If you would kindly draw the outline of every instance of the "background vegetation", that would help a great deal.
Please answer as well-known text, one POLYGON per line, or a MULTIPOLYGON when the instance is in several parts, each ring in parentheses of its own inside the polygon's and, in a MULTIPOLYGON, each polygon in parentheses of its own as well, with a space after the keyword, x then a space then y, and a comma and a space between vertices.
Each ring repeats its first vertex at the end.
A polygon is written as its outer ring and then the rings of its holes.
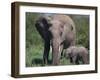
MULTIPOLYGON (((28 13, 27 11, 26 16, 26 67, 41 66, 42 66, 43 54, 43 41, 41 37, 37 31, 34 24, 35 24, 36 19, 42 14, 38 13, 28 13)), ((88 16, 84 15, 69 15, 73 20, 75 22, 76 28, 76 35, 77 33, 76 38, 76 44, 85 46, 88 50, 89 48, 89 16, 87 15, 88 16)), ((70 64, 69 59, 63 58, 61 60, 61 65, 66 65, 64 64, 69 65, 71 64, 71 62, 70 64)), ((49 58, 51 61, 51 52, 50 50, 49 58)), ((48 15, 47 13, 46 15, 48 15)))

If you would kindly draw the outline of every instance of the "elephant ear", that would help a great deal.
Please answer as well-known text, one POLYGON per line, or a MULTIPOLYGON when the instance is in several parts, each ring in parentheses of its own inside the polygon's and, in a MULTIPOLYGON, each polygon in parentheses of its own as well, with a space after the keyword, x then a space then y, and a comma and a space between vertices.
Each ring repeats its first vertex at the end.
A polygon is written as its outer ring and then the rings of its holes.
POLYGON ((47 19, 44 17, 40 17, 36 22, 35 26, 38 28, 42 29, 43 30, 47 30, 49 27, 47 19))
POLYGON ((48 22, 46 18, 42 18, 42 20, 41 20, 44 26, 43 25, 44 29, 48 29, 49 27, 48 22))
POLYGON ((65 23, 64 25, 64 29, 66 26, 67 31, 75 31, 74 26, 73 25, 69 23, 65 23))

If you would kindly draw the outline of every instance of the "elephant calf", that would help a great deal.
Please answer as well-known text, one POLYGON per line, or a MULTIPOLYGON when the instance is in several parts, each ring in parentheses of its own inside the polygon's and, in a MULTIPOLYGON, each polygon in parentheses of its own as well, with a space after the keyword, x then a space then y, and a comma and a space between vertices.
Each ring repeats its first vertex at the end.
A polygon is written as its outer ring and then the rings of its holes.
POLYGON ((68 48, 67 48, 65 56, 66 55, 69 59, 70 57, 70 62, 74 64, 79 64, 81 62, 84 64, 88 64, 89 63, 89 59, 87 58, 89 58, 88 53, 88 51, 85 47, 81 46, 72 46, 68 48))

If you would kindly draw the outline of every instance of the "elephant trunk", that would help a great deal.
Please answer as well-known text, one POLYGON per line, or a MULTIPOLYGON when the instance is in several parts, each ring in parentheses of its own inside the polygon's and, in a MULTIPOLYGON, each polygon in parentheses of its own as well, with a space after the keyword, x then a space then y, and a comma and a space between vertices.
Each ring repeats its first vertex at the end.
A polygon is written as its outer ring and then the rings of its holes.
POLYGON ((58 65, 60 62, 60 43, 59 39, 53 39, 52 42, 52 62, 53 60, 52 64, 54 65, 58 65))

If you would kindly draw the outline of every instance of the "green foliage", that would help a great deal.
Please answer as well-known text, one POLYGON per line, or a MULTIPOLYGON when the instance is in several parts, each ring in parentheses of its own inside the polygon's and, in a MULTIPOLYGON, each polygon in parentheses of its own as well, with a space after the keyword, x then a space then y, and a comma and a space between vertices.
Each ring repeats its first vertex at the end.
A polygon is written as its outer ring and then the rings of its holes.
POLYGON ((37 31, 35 27, 35 22, 38 16, 38 14, 36 13, 32 14, 34 13, 26 13, 26 66, 30 67, 30 66, 34 65, 32 64, 34 61, 34 59, 41 59, 42 61, 43 49, 43 41, 41 37, 37 31))
POLYGON ((77 45, 81 45, 87 48, 88 50, 89 48, 89 16, 85 16, 77 15, 76 16, 72 16, 73 21, 74 20, 76 27, 76 43, 77 45))
POLYGON ((38 16, 35 12, 34 14, 32 13, 26 13, 26 48, 29 48, 31 46, 35 46, 41 43, 41 38, 37 31, 35 27, 35 23, 36 19, 38 16))
MULTIPOLYGON (((41 66, 42 66, 43 54, 43 45, 44 47, 43 41, 40 35, 37 31, 35 27, 35 24, 36 20, 39 16, 40 15, 42 14, 38 13, 31 13, 27 12, 26 15, 26 67, 41 66)), ((89 18, 88 16, 74 15, 70 15, 74 22, 75 22, 76 28, 76 35, 77 33, 76 38, 76 44, 78 45, 82 45, 89 49, 89 33, 88 35, 89 31, 89 18)), ((61 63, 61 65, 69 65, 71 64, 69 60, 69 59, 62 58, 60 61, 61 63)), ((51 61, 52 58, 51 51, 49 55, 49 60, 51 61)))

